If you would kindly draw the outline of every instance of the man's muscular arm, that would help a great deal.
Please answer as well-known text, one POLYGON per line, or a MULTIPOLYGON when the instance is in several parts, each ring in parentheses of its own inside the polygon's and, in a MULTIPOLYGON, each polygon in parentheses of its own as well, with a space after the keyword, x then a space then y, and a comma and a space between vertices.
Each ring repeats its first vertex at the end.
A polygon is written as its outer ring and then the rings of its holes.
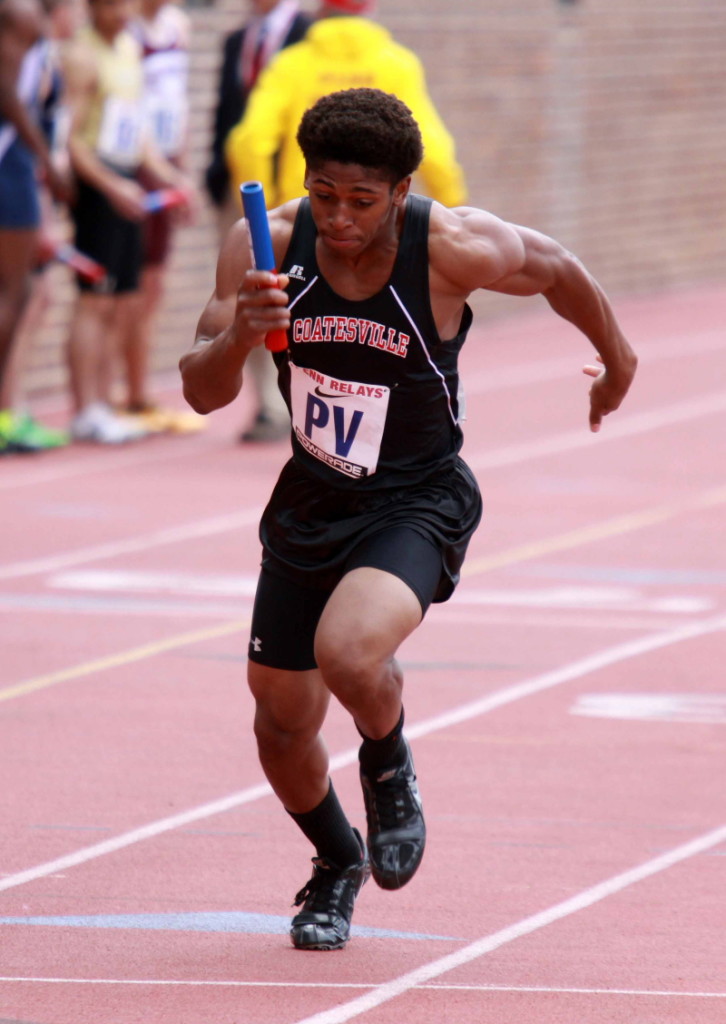
POLYGON ((54 165, 45 137, 17 91, 19 75, 24 58, 33 45, 43 37, 46 25, 42 7, 34 0, 6 0, 0 6, 0 116, 13 125, 19 137, 38 160, 47 186, 56 199, 66 202, 71 198, 71 188, 66 174, 58 171, 54 165))
POLYGON ((520 269, 490 286, 494 290, 513 295, 542 294, 556 313, 573 324, 588 338, 598 353, 602 367, 584 366, 584 372, 594 378, 590 391, 590 426, 592 431, 599 431, 603 417, 620 406, 631 385, 637 366, 637 358, 618 323, 611 305, 602 288, 580 261, 553 239, 530 229, 515 227, 524 247, 524 262, 520 269))
POLYGON ((265 335, 275 329, 287 329, 290 319, 285 290, 288 280, 286 276, 252 269, 245 221, 239 221, 230 232, 220 254, 217 270, 216 288, 200 318, 193 347, 180 360, 184 397, 196 412, 205 414, 229 404, 238 394, 242 385, 244 364, 251 349, 264 343, 265 335))
MULTIPOLYGON (((578 328, 591 341, 603 366, 585 366, 584 372, 595 378, 590 391, 590 426, 593 431, 598 431, 603 416, 618 408, 630 387, 637 365, 637 358, 619 325, 609 301, 598 283, 578 259, 552 238, 531 229, 506 223, 482 211, 463 209, 447 212, 454 218, 446 276, 450 283, 457 279, 470 291, 481 288, 515 296, 543 295, 555 312, 578 328)), ((440 257, 437 265, 444 267, 440 257)))

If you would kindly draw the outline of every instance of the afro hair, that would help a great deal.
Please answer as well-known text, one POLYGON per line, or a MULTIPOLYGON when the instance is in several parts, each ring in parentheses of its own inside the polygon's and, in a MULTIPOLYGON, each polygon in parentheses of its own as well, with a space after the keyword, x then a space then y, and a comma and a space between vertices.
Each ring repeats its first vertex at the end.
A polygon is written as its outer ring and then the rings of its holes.
POLYGON ((296 136, 308 167, 317 168, 329 161, 357 165, 382 172, 386 178, 395 184, 412 174, 420 164, 423 154, 423 146, 419 127, 408 107, 394 95, 376 89, 354 88, 325 95, 304 113, 296 136))

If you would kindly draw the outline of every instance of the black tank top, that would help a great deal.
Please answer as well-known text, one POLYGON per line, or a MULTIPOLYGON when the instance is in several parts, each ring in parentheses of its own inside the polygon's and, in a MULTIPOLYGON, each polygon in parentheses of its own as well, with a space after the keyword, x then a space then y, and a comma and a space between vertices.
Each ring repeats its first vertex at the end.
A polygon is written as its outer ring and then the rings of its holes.
POLYGON ((382 290, 365 300, 349 300, 335 293, 320 273, 316 257, 316 232, 308 199, 301 199, 290 243, 279 270, 289 275, 291 320, 288 351, 276 355, 280 387, 293 418, 293 458, 307 472, 334 487, 376 489, 411 485, 452 465, 462 444, 457 359, 473 317, 467 305, 457 336, 451 340, 441 341, 431 311, 429 291, 428 233, 431 199, 409 194, 397 255, 390 278, 382 290))

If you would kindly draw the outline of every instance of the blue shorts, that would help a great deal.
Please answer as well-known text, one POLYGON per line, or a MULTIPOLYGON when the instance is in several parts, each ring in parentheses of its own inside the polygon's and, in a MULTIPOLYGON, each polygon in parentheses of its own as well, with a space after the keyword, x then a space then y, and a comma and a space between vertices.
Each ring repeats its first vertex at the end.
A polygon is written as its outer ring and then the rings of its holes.
POLYGON ((0 229, 36 229, 40 223, 40 206, 34 157, 21 140, 16 138, 0 160, 0 229))

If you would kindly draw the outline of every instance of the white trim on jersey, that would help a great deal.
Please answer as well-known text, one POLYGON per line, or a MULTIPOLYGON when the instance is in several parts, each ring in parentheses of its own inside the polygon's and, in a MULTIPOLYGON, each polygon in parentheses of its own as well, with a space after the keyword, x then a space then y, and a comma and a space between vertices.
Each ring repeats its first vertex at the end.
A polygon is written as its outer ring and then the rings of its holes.
POLYGON ((288 308, 292 310, 296 304, 316 283, 319 279, 319 275, 316 275, 310 282, 299 294, 290 304, 288 308))
POLYGON ((393 286, 389 284, 388 287, 412 328, 415 335, 418 340, 420 345, 431 368, 441 381, 446 398, 448 411, 453 424, 458 426, 456 417, 454 414, 451 403, 451 397, 447 386, 445 378, 433 361, 421 334, 415 322, 393 286))

